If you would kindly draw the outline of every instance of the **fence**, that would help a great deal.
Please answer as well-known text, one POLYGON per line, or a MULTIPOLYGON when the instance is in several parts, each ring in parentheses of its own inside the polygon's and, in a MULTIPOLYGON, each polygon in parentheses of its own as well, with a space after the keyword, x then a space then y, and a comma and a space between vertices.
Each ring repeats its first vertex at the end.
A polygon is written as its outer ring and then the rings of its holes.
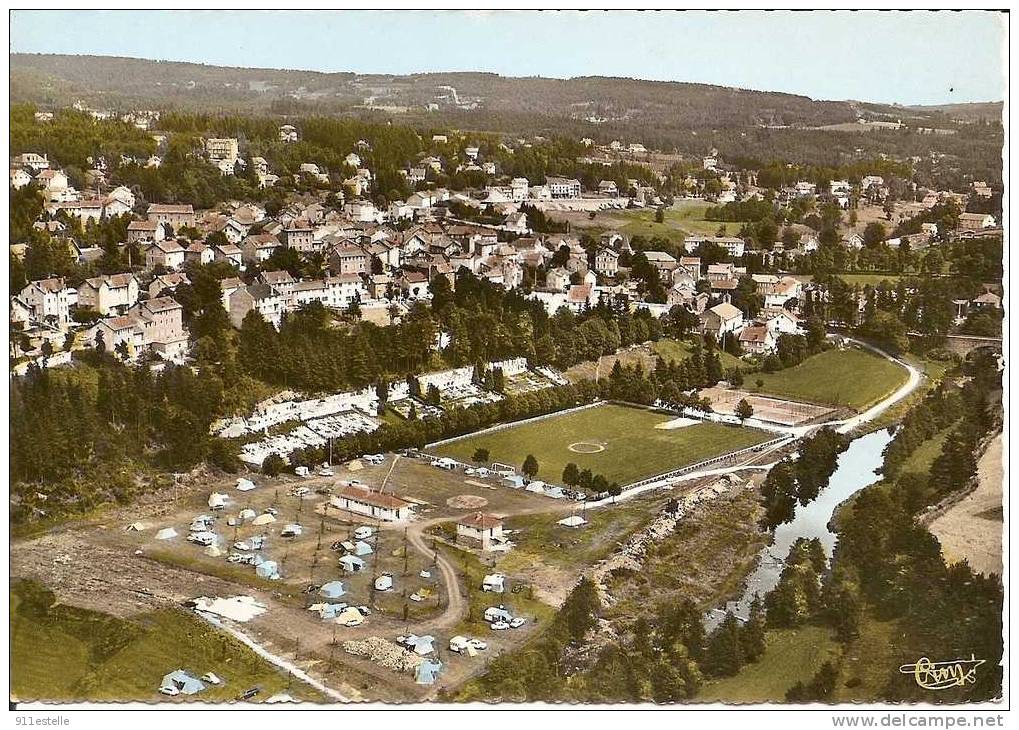
POLYGON ((755 445, 714 457, 667 472, 643 479, 625 486, 625 490, 661 481, 666 481, 709 466, 738 458, 746 454, 763 451, 784 443, 792 442, 795 437, 783 436, 755 445))

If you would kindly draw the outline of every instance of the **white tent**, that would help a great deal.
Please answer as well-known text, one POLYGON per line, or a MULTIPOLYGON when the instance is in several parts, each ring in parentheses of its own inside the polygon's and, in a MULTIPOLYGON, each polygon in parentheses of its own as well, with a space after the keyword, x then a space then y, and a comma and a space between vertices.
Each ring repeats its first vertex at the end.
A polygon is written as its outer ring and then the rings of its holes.
POLYGON ((128 531, 143 531, 149 529, 149 527, 147 524, 140 522, 136 522, 129 525, 125 528, 128 531))
POLYGON ((335 622, 341 625, 351 627, 360 625, 365 622, 363 616, 357 608, 349 607, 336 617, 335 622))
POLYGON ((249 491, 255 489, 256 485, 251 481, 242 477, 237 479, 236 489, 239 491, 249 491))
POLYGON ((225 506, 228 499, 227 495, 217 492, 213 492, 210 496, 208 502, 210 509, 223 509, 225 506))
POLYGON ((204 550, 204 554, 211 557, 219 557, 223 555, 224 551, 215 544, 211 544, 204 550))
POLYGON ((241 510, 238 516, 242 520, 246 521, 255 519, 257 514, 254 510, 249 508, 246 508, 241 510))
POLYGON ((391 575, 384 574, 376 578, 374 584, 375 589, 381 591, 387 591, 393 589, 393 580, 391 575))
POLYGON ((575 528, 587 524, 587 520, 578 515, 572 515, 572 516, 559 520, 557 524, 569 527, 573 527, 575 528))
POLYGON ((161 540, 167 540, 172 539, 178 536, 177 532, 173 527, 168 527, 162 529, 158 531, 156 535, 156 539, 161 540))
POLYGON ((252 524, 258 526, 267 525, 275 522, 277 520, 273 515, 266 513, 260 515, 253 520, 252 524))

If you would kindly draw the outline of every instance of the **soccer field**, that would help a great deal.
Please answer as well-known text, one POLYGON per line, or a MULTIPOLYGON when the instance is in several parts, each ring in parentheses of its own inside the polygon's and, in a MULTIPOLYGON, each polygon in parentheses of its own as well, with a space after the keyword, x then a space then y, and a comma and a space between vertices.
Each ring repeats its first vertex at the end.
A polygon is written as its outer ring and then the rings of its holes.
POLYGON ((465 437, 436 448, 434 452, 469 464, 477 448, 489 449, 489 461, 512 465, 519 469, 528 454, 533 454, 539 463, 538 478, 559 484, 565 464, 572 462, 621 485, 766 441, 771 435, 759 430, 712 423, 699 423, 669 430, 655 427, 673 420, 674 416, 621 405, 603 405, 492 432, 465 437))
POLYGON ((760 393, 813 403, 837 406, 846 406, 862 411, 884 398, 907 381, 908 375, 905 369, 880 356, 864 350, 853 348, 845 350, 830 349, 811 357, 796 366, 772 373, 754 373, 747 376, 745 385, 751 390, 757 391, 756 380, 763 380, 760 393))

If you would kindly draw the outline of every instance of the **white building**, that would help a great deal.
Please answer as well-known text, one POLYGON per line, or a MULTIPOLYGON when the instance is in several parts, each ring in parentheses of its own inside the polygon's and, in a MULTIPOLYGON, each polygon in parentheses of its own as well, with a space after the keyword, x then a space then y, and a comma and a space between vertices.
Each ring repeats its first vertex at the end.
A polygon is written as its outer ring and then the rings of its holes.
POLYGON ((493 542, 503 538, 503 523, 501 519, 492 515, 481 512, 476 512, 460 519, 456 527, 457 541, 473 546, 478 546, 483 551, 489 550, 493 542))
POLYGON ((372 491, 370 489, 351 485, 343 488, 339 493, 331 498, 330 503, 333 507, 375 519, 390 522, 401 522, 410 518, 412 505, 396 496, 372 491))

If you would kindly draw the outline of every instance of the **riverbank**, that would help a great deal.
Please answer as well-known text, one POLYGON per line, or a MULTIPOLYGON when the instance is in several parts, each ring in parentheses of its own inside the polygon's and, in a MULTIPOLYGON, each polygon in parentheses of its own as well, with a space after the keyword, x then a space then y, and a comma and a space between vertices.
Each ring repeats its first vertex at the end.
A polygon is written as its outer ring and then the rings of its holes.
POLYGON ((954 563, 965 559, 974 571, 986 574, 1002 574, 1003 567, 1002 552, 1003 508, 1002 502, 1003 472, 1003 436, 999 433, 990 443, 978 462, 977 485, 975 489, 930 521, 928 528, 939 540, 946 563, 954 563))

